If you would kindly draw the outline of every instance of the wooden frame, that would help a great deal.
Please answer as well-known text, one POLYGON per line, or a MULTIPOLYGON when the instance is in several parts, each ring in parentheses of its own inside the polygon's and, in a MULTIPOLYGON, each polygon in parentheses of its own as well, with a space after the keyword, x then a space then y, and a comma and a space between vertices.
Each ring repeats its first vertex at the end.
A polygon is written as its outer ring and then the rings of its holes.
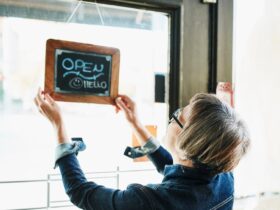
MULTIPOLYGON (((48 39, 46 46, 46 55, 45 78, 45 92, 48 92, 56 101, 79 102, 105 104, 115 104, 114 100, 118 94, 119 71, 120 57, 120 51, 116 48, 80 43, 60 40, 48 39), (103 87, 105 90, 105 83, 107 90, 103 93, 94 93, 98 88, 101 89, 101 85, 97 86, 94 84, 98 84, 97 78, 103 75, 93 75, 90 77, 85 77, 82 72, 88 72, 94 74, 94 71, 101 72, 104 70, 104 74, 106 69, 102 63, 103 68, 98 70, 97 66, 90 70, 89 66, 85 67, 85 65, 91 63, 87 62, 81 66, 82 59, 76 59, 73 63, 69 57, 68 64, 73 64, 74 70, 67 72, 76 75, 69 83, 68 90, 66 90, 65 82, 60 81, 56 79, 61 77, 59 71, 64 71, 59 69, 58 68, 58 62, 63 53, 74 56, 75 55, 100 58, 104 59, 108 62, 107 66, 109 66, 107 72, 108 76, 107 81, 103 81, 103 87), (73 87, 74 82, 80 82, 79 86, 73 87), (79 66, 74 67, 77 63, 76 60, 80 61, 79 66), (82 90, 78 90, 79 87, 88 90, 86 91, 82 90), (88 82, 87 78, 94 79, 88 82), (58 84, 62 84, 59 88, 58 84)), ((69 69, 67 68, 63 74, 63 78, 70 74, 64 73, 69 69)), ((66 68, 66 64, 62 67, 66 68)), ((62 63, 66 61, 65 58, 62 63)))

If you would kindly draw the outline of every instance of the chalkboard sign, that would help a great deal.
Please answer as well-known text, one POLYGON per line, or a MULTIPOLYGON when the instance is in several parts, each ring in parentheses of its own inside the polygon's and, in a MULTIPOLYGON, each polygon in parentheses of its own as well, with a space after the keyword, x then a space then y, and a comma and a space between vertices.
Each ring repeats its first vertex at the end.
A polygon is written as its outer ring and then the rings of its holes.
POLYGON ((118 49, 109 47, 101 46, 58 40, 53 40, 51 39, 47 41, 45 83, 45 91, 50 92, 52 96, 55 100, 78 102, 107 103, 114 104, 114 99, 118 94, 118 84, 120 53, 118 49))

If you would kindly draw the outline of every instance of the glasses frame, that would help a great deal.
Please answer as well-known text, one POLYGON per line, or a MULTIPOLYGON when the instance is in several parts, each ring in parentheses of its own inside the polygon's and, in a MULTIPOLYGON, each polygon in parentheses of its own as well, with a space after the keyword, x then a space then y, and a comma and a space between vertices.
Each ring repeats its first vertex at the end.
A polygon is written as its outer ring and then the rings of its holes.
POLYGON ((184 126, 179 120, 178 118, 180 113, 182 112, 183 108, 179 108, 176 110, 175 111, 172 115, 170 121, 169 119, 169 123, 173 122, 173 120, 178 124, 180 128, 183 128, 184 126))

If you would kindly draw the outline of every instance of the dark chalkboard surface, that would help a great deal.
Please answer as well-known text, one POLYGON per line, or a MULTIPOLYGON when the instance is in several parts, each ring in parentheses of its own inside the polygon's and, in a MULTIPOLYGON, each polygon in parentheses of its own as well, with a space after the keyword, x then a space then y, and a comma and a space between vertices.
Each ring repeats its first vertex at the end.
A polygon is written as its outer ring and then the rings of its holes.
POLYGON ((45 91, 50 92, 56 100, 80 102, 107 103, 114 104, 114 99, 118 93, 118 83, 119 61, 119 51, 118 49, 101 46, 58 40, 48 40, 47 44, 46 63, 45 86, 45 91))
POLYGON ((110 96, 110 88, 111 64, 112 56, 108 55, 104 55, 93 53, 86 53, 67 50, 60 49, 56 49, 55 52, 56 59, 55 74, 55 92, 67 93, 88 94, 103 96, 110 96))

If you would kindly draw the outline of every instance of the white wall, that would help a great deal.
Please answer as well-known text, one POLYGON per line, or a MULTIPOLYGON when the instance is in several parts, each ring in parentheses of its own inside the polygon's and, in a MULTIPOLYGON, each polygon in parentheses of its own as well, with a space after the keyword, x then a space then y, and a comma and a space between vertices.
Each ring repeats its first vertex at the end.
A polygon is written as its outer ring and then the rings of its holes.
POLYGON ((236 195, 253 194, 265 191, 280 191, 280 87, 280 0, 235 0, 234 11, 234 57, 233 61, 234 65, 234 79, 236 108, 247 123, 251 134, 252 146, 247 156, 241 162, 236 171, 236 195))

